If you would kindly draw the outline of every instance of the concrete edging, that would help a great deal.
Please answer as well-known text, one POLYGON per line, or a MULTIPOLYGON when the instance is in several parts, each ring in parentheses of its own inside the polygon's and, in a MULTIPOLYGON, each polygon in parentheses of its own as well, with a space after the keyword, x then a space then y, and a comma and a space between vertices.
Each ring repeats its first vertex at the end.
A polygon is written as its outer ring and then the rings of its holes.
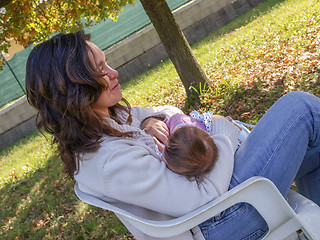
POLYGON ((35 121, 36 116, 37 112, 34 108, 31 107, 27 101, 26 97, 24 97, 19 100, 10 106, 6 108, 0 112, 0 123, 1 121, 0 130, 0 149, 2 149, 7 146, 8 146, 21 138, 28 136, 31 133, 36 130, 35 121))

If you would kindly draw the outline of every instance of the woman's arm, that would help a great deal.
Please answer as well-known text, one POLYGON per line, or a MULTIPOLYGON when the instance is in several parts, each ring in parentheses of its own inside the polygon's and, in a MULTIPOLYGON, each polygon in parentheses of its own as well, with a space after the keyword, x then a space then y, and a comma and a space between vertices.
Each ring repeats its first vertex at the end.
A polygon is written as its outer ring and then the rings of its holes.
POLYGON ((105 164, 103 170, 103 180, 105 188, 101 189, 102 193, 117 200, 173 216, 180 216, 189 212, 201 206, 226 191, 229 185, 233 168, 233 153, 230 140, 226 136, 220 135, 216 137, 216 141, 219 151, 219 158, 215 167, 211 173, 200 183, 188 180, 183 176, 174 173, 168 169, 164 163, 151 154, 152 150, 146 146, 129 139, 128 140, 112 141, 104 151, 111 153, 106 155, 105 164))

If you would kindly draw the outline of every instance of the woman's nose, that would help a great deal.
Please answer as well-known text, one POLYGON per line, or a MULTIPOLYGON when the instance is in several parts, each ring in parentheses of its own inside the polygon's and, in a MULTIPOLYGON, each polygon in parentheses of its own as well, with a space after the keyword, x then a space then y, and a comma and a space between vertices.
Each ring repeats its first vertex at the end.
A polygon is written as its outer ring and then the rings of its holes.
POLYGON ((118 71, 114 69, 109 66, 108 67, 106 73, 110 80, 116 79, 118 76, 118 71))

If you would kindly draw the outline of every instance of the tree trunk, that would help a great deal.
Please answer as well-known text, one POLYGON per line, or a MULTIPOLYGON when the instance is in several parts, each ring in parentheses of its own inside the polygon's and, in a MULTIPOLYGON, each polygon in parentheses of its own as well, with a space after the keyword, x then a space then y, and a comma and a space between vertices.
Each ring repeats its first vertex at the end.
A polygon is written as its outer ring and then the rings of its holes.
POLYGON ((149 17, 155 28, 164 46, 169 57, 173 63, 184 86, 188 97, 190 97, 192 92, 190 88, 192 86, 198 90, 201 82, 201 87, 205 87, 205 82, 208 86, 209 81, 205 73, 200 66, 195 57, 189 44, 177 23, 172 13, 165 0, 140 0, 143 6, 145 11, 149 17))
POLYGON ((0 0, 0 8, 2 8, 6 5, 12 1, 13 0, 0 0))

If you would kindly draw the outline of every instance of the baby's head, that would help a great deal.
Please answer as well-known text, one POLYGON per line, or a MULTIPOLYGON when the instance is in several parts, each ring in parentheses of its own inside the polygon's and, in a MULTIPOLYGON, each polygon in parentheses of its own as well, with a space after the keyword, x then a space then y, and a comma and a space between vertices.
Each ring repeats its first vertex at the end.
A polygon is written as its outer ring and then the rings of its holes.
POLYGON ((200 181, 202 180, 205 174, 211 171, 218 158, 218 149, 215 144, 211 136, 205 131, 196 127, 190 126, 179 127, 176 131, 174 131, 168 140, 168 143, 164 150, 163 154, 163 158, 167 165, 169 169, 179 174, 186 176, 190 180, 194 179, 200 181))

